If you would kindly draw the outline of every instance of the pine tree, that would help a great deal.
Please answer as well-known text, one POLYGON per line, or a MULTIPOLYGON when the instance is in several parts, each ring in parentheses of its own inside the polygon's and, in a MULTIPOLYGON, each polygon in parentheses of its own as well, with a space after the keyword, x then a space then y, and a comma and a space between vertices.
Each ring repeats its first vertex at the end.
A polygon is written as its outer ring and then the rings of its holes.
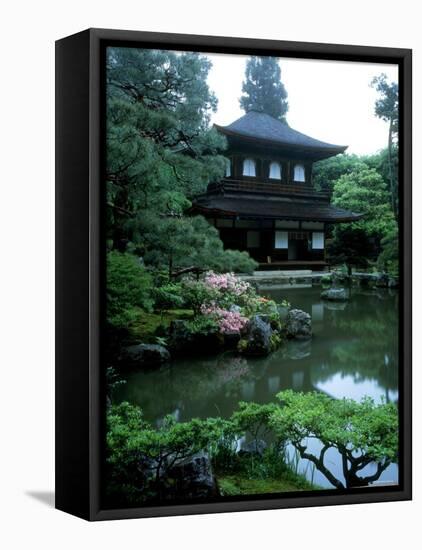
POLYGON ((277 58, 271 57, 263 57, 253 56, 248 61, 246 66, 245 77, 242 87, 243 94, 240 99, 241 108, 247 113, 252 110, 266 113, 286 123, 286 114, 288 109, 287 92, 281 80, 281 72, 277 58))
POLYGON ((391 199, 392 207, 397 220, 398 218, 398 174, 397 149, 399 117, 398 108, 398 84, 394 82, 389 83, 385 74, 381 75, 373 79, 371 84, 381 96, 375 101, 375 112, 376 116, 387 122, 389 127, 388 134, 388 158, 389 176, 391 199))

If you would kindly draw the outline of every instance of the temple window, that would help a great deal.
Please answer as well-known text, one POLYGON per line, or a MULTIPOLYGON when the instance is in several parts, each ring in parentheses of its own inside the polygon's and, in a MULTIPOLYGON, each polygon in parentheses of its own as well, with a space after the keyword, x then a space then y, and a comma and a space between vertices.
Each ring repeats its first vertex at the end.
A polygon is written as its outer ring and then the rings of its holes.
POLYGON ((277 249, 288 249, 288 232, 286 231, 276 231, 275 234, 275 246, 273 246, 277 249))
POLYGON ((225 177, 230 177, 231 175, 231 163, 230 159, 226 159, 225 172, 225 177))
POLYGON ((296 164, 294 167, 294 178, 293 178, 295 182, 305 182, 305 169, 303 164, 296 164))
POLYGON ((281 167, 280 163, 276 162, 271 162, 270 165, 269 174, 269 178, 272 179, 281 180, 282 175, 281 172, 281 167))
POLYGON ((313 232, 312 235, 312 249, 323 250, 324 248, 324 232, 313 232))
POLYGON ((256 172, 255 161, 252 159, 245 159, 243 162, 243 175, 246 176, 252 177, 256 177, 256 172))

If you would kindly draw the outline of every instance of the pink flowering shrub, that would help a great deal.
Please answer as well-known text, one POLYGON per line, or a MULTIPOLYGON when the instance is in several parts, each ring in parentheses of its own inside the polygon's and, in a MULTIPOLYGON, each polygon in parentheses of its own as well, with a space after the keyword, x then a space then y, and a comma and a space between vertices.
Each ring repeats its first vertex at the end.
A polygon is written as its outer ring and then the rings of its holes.
POLYGON ((275 318, 274 322, 279 324, 279 317, 277 309, 277 304, 273 301, 258 295, 254 287, 247 282, 240 279, 232 273, 218 274, 211 271, 206 273, 203 279, 198 281, 186 279, 181 283, 186 306, 194 309, 195 319, 207 320, 216 324, 221 334, 235 333, 240 334, 252 316, 262 312, 275 318))
POLYGON ((201 313, 205 316, 209 316, 215 320, 222 334, 235 333, 239 333, 246 325, 249 320, 238 312, 226 310, 219 307, 214 304, 210 305, 203 305, 201 308, 201 313))
POLYGON ((213 272, 208 272, 203 279, 204 285, 211 291, 217 292, 216 303, 224 308, 230 308, 231 305, 238 305, 243 307, 248 303, 250 299, 256 295, 255 289, 248 283, 235 276, 233 273, 217 274, 213 272))
POLYGON ((242 296, 250 290, 251 286, 248 282, 243 281, 234 275, 233 273, 217 274, 211 271, 207 273, 204 279, 205 284, 210 287, 224 293, 234 294, 232 295, 236 296, 242 296))

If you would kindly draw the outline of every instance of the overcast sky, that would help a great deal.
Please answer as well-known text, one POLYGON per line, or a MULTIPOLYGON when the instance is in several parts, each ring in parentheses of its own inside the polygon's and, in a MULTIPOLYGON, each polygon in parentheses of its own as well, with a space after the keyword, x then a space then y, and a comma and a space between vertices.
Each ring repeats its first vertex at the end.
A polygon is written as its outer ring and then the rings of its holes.
MULTIPOLYGON (((281 75, 288 94, 289 109, 287 115, 288 124, 295 129, 317 139, 340 145, 349 145, 347 152, 361 154, 373 153, 387 146, 388 124, 374 116, 374 105, 378 93, 369 86, 372 78, 384 72, 391 81, 398 81, 398 65, 375 64, 280 58, 281 75)), ((213 65, 207 82, 218 98, 218 111, 212 115, 212 122, 223 125, 229 124, 244 114, 238 104, 245 72, 246 56, 206 53, 213 65)))

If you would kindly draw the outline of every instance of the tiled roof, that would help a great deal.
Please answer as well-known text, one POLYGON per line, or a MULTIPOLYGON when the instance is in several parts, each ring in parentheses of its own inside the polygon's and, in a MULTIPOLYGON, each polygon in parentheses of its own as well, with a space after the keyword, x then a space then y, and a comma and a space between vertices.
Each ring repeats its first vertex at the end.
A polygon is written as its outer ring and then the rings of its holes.
POLYGON ((342 153, 348 146, 335 145, 318 140, 297 131, 273 117, 265 113, 255 111, 251 111, 227 126, 223 126, 215 125, 218 130, 228 135, 236 135, 241 137, 254 138, 260 140, 264 140, 282 145, 295 147, 306 148, 323 152, 331 152, 334 154, 342 153))
POLYGON ((250 218, 318 221, 332 223, 355 221, 361 218, 361 214, 339 208, 326 201, 307 199, 303 199, 257 195, 251 195, 235 193, 231 195, 207 194, 200 196, 193 202, 192 211, 206 215, 237 216, 250 218))

